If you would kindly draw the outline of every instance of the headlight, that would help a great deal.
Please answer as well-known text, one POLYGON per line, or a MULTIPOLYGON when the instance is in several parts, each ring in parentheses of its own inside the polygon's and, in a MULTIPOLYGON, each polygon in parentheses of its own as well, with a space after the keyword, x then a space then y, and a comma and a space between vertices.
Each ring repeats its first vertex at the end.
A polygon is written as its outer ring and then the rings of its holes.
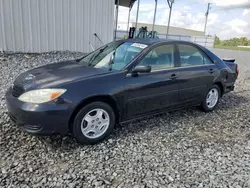
POLYGON ((18 98, 20 101, 34 103, 43 103, 51 101, 57 98, 62 95, 62 94, 66 92, 66 89, 38 89, 36 90, 32 90, 27 92, 23 94, 19 97, 18 98))

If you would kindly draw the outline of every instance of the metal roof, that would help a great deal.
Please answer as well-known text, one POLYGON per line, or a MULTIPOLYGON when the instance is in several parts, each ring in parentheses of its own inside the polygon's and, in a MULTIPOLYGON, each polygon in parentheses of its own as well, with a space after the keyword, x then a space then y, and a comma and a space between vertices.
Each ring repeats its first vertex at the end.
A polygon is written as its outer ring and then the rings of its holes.
POLYGON ((119 6, 129 7, 129 8, 133 7, 133 5, 136 0, 121 0, 116 0, 115 3, 116 6, 118 3, 118 1, 119 1, 119 6))

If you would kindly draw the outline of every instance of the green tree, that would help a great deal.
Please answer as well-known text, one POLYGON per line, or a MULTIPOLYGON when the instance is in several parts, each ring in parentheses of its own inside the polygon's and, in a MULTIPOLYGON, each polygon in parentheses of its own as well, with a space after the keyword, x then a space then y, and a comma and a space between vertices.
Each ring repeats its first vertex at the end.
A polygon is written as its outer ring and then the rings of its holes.
POLYGON ((220 38, 215 35, 215 40, 214 44, 216 45, 227 46, 235 46, 233 47, 242 46, 247 46, 249 45, 250 47, 250 39, 246 38, 248 37, 243 37, 239 38, 235 37, 227 40, 220 40, 220 38))
POLYGON ((219 45, 221 41, 220 41, 219 37, 215 36, 215 45, 219 45))
POLYGON ((247 46, 248 44, 248 39, 245 37, 241 37, 240 40, 240 45, 247 46))
POLYGON ((239 45, 240 42, 238 38, 235 37, 229 40, 230 44, 230 46, 235 46, 239 45))

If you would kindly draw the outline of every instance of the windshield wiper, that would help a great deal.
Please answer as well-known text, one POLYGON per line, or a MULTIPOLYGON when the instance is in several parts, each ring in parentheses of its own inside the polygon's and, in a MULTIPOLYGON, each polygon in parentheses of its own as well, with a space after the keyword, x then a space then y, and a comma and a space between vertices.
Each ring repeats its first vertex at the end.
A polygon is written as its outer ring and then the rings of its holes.
POLYGON ((88 64, 89 67, 95 59, 109 46, 107 44, 104 48, 100 49, 100 51, 95 55, 91 58, 88 64))

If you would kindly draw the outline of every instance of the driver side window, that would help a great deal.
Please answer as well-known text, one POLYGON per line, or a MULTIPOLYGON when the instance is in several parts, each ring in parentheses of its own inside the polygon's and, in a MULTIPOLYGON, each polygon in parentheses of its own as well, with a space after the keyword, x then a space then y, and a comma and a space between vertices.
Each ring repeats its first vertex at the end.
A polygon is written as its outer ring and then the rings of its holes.
POLYGON ((175 67, 174 62, 174 45, 170 44, 171 45, 162 45, 155 48, 148 53, 140 62, 137 66, 147 66, 147 65, 151 66, 151 69, 152 71, 157 70, 161 70, 173 68, 175 67))

